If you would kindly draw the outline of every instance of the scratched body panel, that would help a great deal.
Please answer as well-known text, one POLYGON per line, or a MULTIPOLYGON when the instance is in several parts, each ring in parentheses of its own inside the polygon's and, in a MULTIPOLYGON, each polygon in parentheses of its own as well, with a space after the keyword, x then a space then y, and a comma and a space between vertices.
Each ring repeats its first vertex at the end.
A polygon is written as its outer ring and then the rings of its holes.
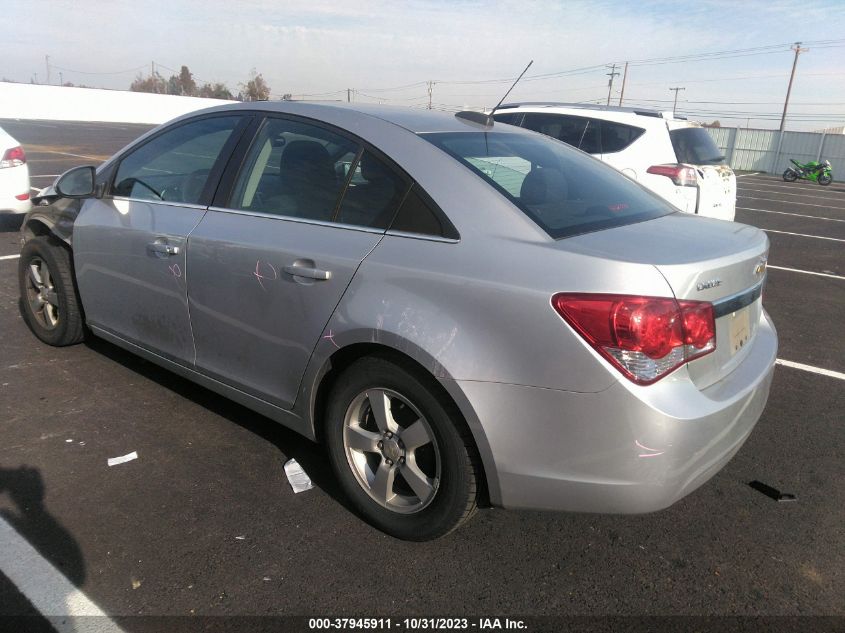
POLYGON ((190 307, 197 352, 196 362, 198 370, 288 410, 293 405, 298 387, 312 351, 328 320, 360 263, 379 241, 381 234, 287 220, 281 218, 261 217, 211 210, 190 236, 187 265, 190 271, 190 307), (328 280, 296 278, 283 270, 297 261, 331 272, 328 280))
POLYGON ((142 342, 167 358, 188 365, 193 363, 194 351, 187 302, 185 259, 185 238, 201 219, 205 209, 152 202, 112 199, 92 199, 86 203, 74 226, 74 256, 79 290, 88 323, 120 335, 128 340, 142 342), (149 245, 157 241, 168 244, 178 251, 170 256, 150 251, 149 245))

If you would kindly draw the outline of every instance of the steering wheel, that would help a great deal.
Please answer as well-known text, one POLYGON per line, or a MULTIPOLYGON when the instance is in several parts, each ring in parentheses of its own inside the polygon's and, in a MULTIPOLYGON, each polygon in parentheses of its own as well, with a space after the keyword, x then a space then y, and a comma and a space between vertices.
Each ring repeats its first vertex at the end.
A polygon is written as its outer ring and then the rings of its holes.
POLYGON ((143 181, 135 177, 128 177, 120 182, 118 185, 118 189, 123 189, 124 186, 129 186, 130 193, 135 184, 139 184, 140 185, 154 194, 158 199, 163 201, 164 199, 161 193, 156 190, 150 185, 143 181))

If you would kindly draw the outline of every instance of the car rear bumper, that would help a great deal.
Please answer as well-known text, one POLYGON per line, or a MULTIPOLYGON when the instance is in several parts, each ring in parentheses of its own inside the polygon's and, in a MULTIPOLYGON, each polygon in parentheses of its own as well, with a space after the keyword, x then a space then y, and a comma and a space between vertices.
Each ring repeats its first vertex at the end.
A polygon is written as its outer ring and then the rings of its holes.
POLYGON ((696 489, 722 468, 745 442, 762 413, 768 397, 777 350, 777 335, 764 312, 750 353, 732 373, 704 390, 696 389, 684 367, 654 385, 641 387, 623 380, 598 393, 577 393, 504 384, 466 381, 454 381, 474 411, 485 438, 479 444, 487 472, 492 504, 506 507, 606 513, 641 513, 663 509, 696 489))
POLYGON ((26 164, 15 167, 0 169, 0 214, 5 214, 10 213, 14 214, 25 213, 29 211, 32 205, 30 199, 20 200, 15 197, 18 195, 30 194, 30 182, 28 168, 26 164))

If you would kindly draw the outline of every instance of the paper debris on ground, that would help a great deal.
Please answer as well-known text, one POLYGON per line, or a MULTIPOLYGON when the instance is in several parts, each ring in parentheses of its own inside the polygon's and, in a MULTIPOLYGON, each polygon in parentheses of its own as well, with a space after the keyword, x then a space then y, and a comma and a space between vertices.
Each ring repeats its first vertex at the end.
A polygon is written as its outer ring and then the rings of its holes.
POLYGON ((137 452, 133 451, 133 452, 123 456, 113 458, 109 458, 107 461, 109 467, 121 464, 138 458, 137 452))
POLYGON ((284 468, 290 484, 295 494, 303 492, 314 487, 309 477, 295 459, 291 459, 285 463, 284 468))

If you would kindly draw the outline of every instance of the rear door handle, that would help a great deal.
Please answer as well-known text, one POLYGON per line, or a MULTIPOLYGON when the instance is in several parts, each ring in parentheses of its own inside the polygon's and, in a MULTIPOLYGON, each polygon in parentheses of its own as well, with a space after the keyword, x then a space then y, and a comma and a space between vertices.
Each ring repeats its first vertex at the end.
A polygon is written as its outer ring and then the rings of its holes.
POLYGON ((310 267, 296 265, 284 266, 283 271, 293 276, 313 279, 318 280, 329 280, 331 277, 331 271, 310 267))
POLYGON ((176 246, 162 242, 156 241, 147 245, 148 251, 152 253, 166 255, 170 256, 179 254, 180 248, 176 246))

